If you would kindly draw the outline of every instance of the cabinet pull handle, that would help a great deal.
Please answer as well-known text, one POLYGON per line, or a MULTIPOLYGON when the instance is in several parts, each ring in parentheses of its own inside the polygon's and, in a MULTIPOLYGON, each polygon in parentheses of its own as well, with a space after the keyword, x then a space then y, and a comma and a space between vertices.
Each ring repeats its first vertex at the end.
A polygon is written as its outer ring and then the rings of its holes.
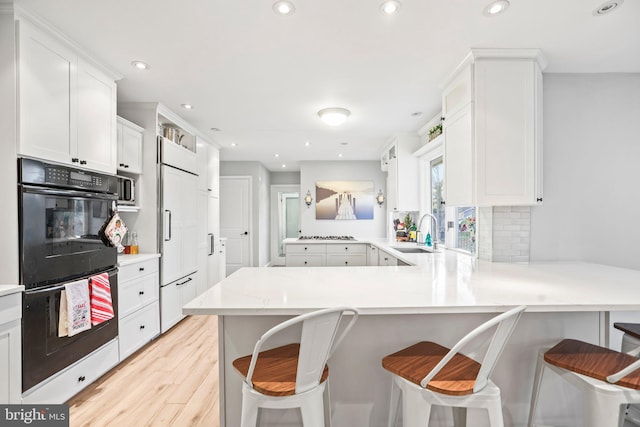
POLYGON ((348 247, 345 247, 345 251, 348 251, 348 247))
POLYGON ((79 162, 79 159, 77 158, 73 158, 71 159, 73 163, 75 163, 79 162))
POLYGON ((139 271, 141 272, 145 270, 144 267, 139 267, 139 271))
POLYGON ((209 246, 210 244, 210 249, 208 255, 209 256, 211 256, 214 252, 214 234, 212 233, 208 233, 210 239, 209 246))
POLYGON ((144 291, 139 291, 139 295, 144 295, 144 291))
POLYGON ((306 247, 304 247, 305 252, 308 248, 306 247))
POLYGON ((145 325, 140 325, 140 330, 145 329, 145 325))
POLYGON ((543 198, 538 198, 537 197, 536 202, 542 202, 543 200, 543 198))
POLYGON ((81 376, 78 378, 78 382, 83 382, 87 379, 86 378, 85 376, 81 376))
POLYGON ((443 116, 441 116, 441 121, 445 121, 445 117, 443 116))
POLYGON ((85 160, 80 160, 80 164, 83 165, 84 165, 88 162, 85 160))
POLYGON ((306 266, 307 262, 307 261, 305 261, 304 263, 306 266))
POLYGON ((445 205, 445 201, 443 200, 441 200, 440 203, 441 205, 445 205))
POLYGON ((124 165, 125 168, 129 168, 129 165, 124 165))
POLYGON ((124 167, 126 165, 124 163, 120 163, 119 165, 120 167, 124 167))
POLYGON ((345 265, 348 265, 348 261, 345 261, 345 265))
POLYGON ((171 225, 172 219, 172 217, 171 210, 166 209, 164 214, 168 213, 168 220, 166 224, 166 226, 168 230, 168 239, 166 238, 165 237, 164 241, 170 241, 171 239, 171 231, 172 223, 171 225))

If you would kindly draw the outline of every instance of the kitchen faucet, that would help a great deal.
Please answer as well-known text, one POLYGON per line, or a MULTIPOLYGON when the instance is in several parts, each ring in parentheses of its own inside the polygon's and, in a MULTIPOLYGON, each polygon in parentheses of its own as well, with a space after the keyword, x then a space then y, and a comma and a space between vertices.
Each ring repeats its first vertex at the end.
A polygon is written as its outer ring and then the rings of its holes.
POLYGON ((420 219, 418 225, 416 235, 416 241, 417 245, 422 245, 426 244, 422 240, 420 235, 421 233, 421 228, 424 218, 428 216, 432 219, 434 223, 434 227, 430 230, 435 231, 432 233, 433 249, 436 250, 438 242, 437 234, 438 230, 438 220, 433 214, 429 213, 425 213, 420 219))

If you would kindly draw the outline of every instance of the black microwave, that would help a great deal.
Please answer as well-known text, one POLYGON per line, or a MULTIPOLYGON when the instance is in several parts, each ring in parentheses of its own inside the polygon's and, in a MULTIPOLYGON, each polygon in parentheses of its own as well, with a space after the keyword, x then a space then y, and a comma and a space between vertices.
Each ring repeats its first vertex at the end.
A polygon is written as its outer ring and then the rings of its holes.
POLYGON ((136 200, 135 199, 135 179, 127 177, 121 176, 117 176, 118 184, 117 188, 118 200, 118 204, 135 205, 136 200))

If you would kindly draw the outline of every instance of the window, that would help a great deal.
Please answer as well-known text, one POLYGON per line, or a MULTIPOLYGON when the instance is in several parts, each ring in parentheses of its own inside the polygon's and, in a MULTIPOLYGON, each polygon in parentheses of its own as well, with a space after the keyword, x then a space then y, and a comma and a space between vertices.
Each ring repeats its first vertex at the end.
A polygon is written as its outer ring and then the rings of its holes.
POLYGON ((442 203, 443 197, 444 171, 444 165, 442 156, 441 156, 430 162, 431 192, 431 213, 437 218, 438 222, 437 238, 439 243, 444 244, 445 240, 445 210, 442 203))

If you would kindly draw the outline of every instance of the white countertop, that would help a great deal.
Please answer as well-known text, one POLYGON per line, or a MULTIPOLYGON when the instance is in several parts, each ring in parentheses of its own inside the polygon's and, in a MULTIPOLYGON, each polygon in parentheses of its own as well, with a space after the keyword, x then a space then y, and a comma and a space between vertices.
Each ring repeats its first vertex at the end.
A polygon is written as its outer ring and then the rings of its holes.
POLYGON ((258 314, 274 314, 293 315, 321 308, 342 305, 356 306, 364 314, 459 313, 504 311, 504 308, 523 304, 528 306, 528 311, 546 312, 589 311, 617 311, 640 310, 640 271, 587 263, 571 262, 516 264, 479 261, 468 255, 449 251, 430 254, 397 254, 408 261, 413 257, 418 257, 419 265, 390 267, 291 267, 245 268, 239 270, 186 305, 182 311, 186 314, 253 315, 258 314))
POLYGON ((161 254, 157 253, 141 253, 137 254, 118 254, 118 266, 121 267, 132 264, 149 260, 150 259, 159 258, 161 254))
POLYGON ((0 297, 11 294, 19 292, 21 292, 24 290, 24 286, 18 285, 0 285, 0 297))

